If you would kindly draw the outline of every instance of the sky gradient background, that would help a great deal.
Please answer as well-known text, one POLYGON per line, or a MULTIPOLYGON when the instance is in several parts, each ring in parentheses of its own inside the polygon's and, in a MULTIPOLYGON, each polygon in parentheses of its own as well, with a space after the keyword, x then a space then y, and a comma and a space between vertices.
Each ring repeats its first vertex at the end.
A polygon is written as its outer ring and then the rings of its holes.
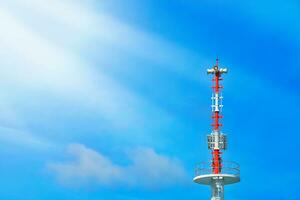
POLYGON ((219 56, 221 65, 230 68, 224 80, 224 107, 223 132, 229 136, 229 149, 224 154, 224 160, 238 161, 241 166, 241 183, 225 187, 225 197, 232 200, 269 199, 300 199, 299 167, 300 157, 297 152, 300 144, 300 136, 298 131, 300 90, 299 80, 300 50, 300 3, 296 1, 216 1, 206 0, 202 1, 182 0, 173 1, 135 0, 124 1, 118 0, 101 1, 91 0, 82 1, 76 0, 0 0, 0 199, 7 200, 155 200, 172 199, 209 199, 210 191, 208 187, 197 185, 192 182, 195 163, 211 159, 206 143, 206 134, 210 134, 210 115, 211 77, 206 75, 206 69, 215 63, 215 58, 219 56))

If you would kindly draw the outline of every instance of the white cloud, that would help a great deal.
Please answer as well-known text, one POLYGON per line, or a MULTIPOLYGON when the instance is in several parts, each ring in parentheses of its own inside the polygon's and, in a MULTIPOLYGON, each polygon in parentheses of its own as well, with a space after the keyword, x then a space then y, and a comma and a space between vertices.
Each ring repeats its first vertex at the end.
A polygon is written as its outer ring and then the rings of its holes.
POLYGON ((34 15, 45 16, 50 20, 54 20, 54 22, 58 24, 62 24, 73 30, 80 31, 88 31, 94 24, 95 18, 94 13, 91 7, 89 7, 89 1, 84 1, 86 2, 75 0, 42 0, 44 1, 36 0, 25 0, 27 1, 19 0, 12 0, 3 4, 9 7, 8 8, 12 7, 15 9, 21 8, 21 11, 26 12, 33 12, 34 15))
POLYGON ((80 181, 85 181, 90 179, 95 180, 101 184, 108 185, 112 184, 116 179, 121 179, 121 168, 113 164, 108 158, 97 152, 82 145, 76 144, 71 144, 67 150, 67 154, 71 155, 75 159, 69 162, 53 163, 49 164, 49 168, 57 174, 59 179, 64 182, 71 183, 75 181, 73 180, 80 181))
POLYGON ((74 158, 70 161, 48 163, 48 168, 56 174, 58 178, 62 183, 70 185, 79 184, 84 184, 94 182, 104 186, 119 186, 136 187, 157 188, 184 183, 186 174, 185 170, 181 164, 177 159, 158 154, 153 149, 147 148, 139 148, 132 151, 128 154, 128 158, 132 163, 126 166, 119 165, 113 162, 107 157, 101 154, 80 144, 73 144, 68 146, 67 153, 74 158))
MULTIPOLYGON (((105 44, 108 44, 109 47, 117 48, 130 54, 136 55, 149 60, 152 62, 160 64, 161 67, 165 67, 169 70, 192 79, 199 81, 199 77, 194 76, 192 69, 197 69, 199 68, 185 65, 188 63, 199 62, 200 58, 204 62, 208 63, 206 58, 200 56, 200 54, 184 48, 162 38, 157 35, 144 31, 132 25, 130 25, 104 12, 99 12, 91 7, 94 5, 89 2, 74 1, 62 0, 42 1, 34 0, 25 1, 19 0, 14 0, 11 2, 6 4, 10 7, 20 7, 30 13, 32 12, 36 15, 46 17, 46 22, 51 23, 50 19, 54 19, 57 24, 63 24, 62 29, 67 30, 68 39, 74 35, 83 34, 80 40, 91 40, 95 43, 101 43, 98 48, 98 52, 100 50, 106 53, 108 48, 105 44), (100 46, 106 46, 103 48, 100 46)), ((115 53, 112 49, 111 56, 116 57, 115 53)), ((118 55, 116 56, 120 57, 123 55, 118 55)), ((45 30, 39 30, 43 32, 45 30)))
MULTIPOLYGON (((50 39, 45 35, 50 35, 62 26, 57 24, 63 24, 68 31, 64 31, 60 38, 67 39, 75 35, 81 35, 80 40, 88 39, 105 43, 105 47, 110 46, 116 47, 158 63, 165 63, 161 66, 174 66, 169 69, 185 75, 186 67, 180 64, 179 60, 190 60, 190 52, 181 48, 154 35, 145 32, 102 13, 95 12, 85 3, 78 1, 61 1, 57 0, 47 1, 30 0, 28 1, 14 0, 12 1, 1 2, 0 15, 0 54, 1 58, 0 79, 0 85, 6 85, 7 89, 0 91, 7 96, 9 100, 18 102, 14 105, 23 117, 19 119, 24 122, 31 113, 26 110, 29 106, 24 96, 34 97, 30 101, 34 107, 35 96, 54 96, 59 100, 63 99, 70 103, 82 106, 92 110, 104 119, 105 126, 114 129, 113 133, 120 137, 126 137, 130 134, 139 134, 139 138, 151 140, 151 135, 145 134, 145 130, 155 133, 156 128, 176 119, 167 112, 127 88, 116 80, 104 74, 101 69, 107 67, 99 62, 97 67, 93 67, 71 48, 65 46, 55 39, 50 39), (38 22, 41 17, 46 25, 42 26, 38 23, 28 23, 28 19, 38 22), (48 23, 51 28, 50 33, 45 33, 49 30, 48 23), (19 102, 15 99, 25 99, 19 102), (32 17, 25 18, 26 14, 32 17), (123 134, 125 129, 127 135, 123 134)), ((102 54, 103 47, 97 48, 97 55, 104 57, 112 62, 117 55, 107 50, 102 54)), ((115 67, 125 67, 120 65, 115 67)))
POLYGON ((0 69, 1 83, 10 85, 12 88, 35 89, 46 91, 50 94, 59 95, 76 102, 76 101, 95 109, 115 128, 124 127, 135 127, 138 120, 140 125, 147 121, 139 111, 141 107, 146 107, 153 110, 161 115, 162 120, 169 117, 165 112, 163 115, 161 110, 130 91, 126 88, 104 74, 99 70, 95 70, 79 58, 72 54, 72 52, 52 43, 27 27, 16 18, 10 12, 0 9, 0 16, 3 20, 0 21, 0 44, 1 45, 0 54, 3 55, 2 68, 0 69))
POLYGON ((129 177, 127 178, 132 185, 141 185, 153 188, 163 186, 180 184, 184 182, 186 173, 182 165, 179 160, 175 158, 171 158, 167 156, 156 153, 153 149, 149 148, 139 148, 132 151, 129 156, 133 163, 124 170, 129 174, 129 177))
POLYGON ((31 148, 42 150, 47 150, 52 149, 57 145, 55 145, 47 140, 39 137, 27 131, 20 129, 8 127, 0 126, 0 133, 1 131, 0 137, 0 141, 3 142, 10 143, 15 145, 19 145, 31 148))
POLYGON ((8 101, 2 96, 0 98, 0 142, 2 142, 12 144, 19 146, 33 148, 41 150, 46 150, 50 148, 53 148, 55 145, 48 140, 40 137, 30 132, 31 131, 24 130, 26 126, 23 122, 18 116, 18 115, 8 101))

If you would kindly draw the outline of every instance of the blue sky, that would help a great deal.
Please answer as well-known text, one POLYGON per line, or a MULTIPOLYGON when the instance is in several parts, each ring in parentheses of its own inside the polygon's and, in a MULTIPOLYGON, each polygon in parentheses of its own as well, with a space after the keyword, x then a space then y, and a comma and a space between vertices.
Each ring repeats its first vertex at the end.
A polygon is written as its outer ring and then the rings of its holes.
POLYGON ((204 70, 214 64, 216 56, 220 58, 221 65, 230 68, 224 80, 224 107, 223 132, 229 136, 229 148, 224 154, 224 160, 237 161, 241 166, 241 183, 225 187, 227 199, 300 199, 295 189, 300 187, 298 180, 300 176, 298 168, 300 157, 297 153, 300 137, 298 132, 300 92, 298 78, 300 59, 300 4, 296 1, 192 1, 116 0, 104 1, 54 0, 50 1, 26 0, 1 0, 0 5, 0 94, 0 199, 11 200, 71 200, 199 199, 209 199, 210 192, 208 187, 197 185, 192 182, 195 163, 211 159, 206 144, 206 134, 210 134, 210 112, 211 80, 204 70))

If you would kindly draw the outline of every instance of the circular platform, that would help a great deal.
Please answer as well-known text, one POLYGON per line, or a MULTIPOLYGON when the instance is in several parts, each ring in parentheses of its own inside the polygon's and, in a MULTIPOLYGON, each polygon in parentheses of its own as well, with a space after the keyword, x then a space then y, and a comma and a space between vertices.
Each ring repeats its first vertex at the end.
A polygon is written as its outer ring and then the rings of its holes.
POLYGON ((212 173, 214 172, 214 168, 212 166, 211 162, 202 162, 196 165, 194 182, 201 184, 210 185, 211 185, 212 181, 217 180, 222 180, 222 181, 224 185, 236 183, 240 181, 240 169, 239 165, 235 162, 229 161, 222 161, 222 166, 220 169, 220 173, 212 173))
POLYGON ((214 180, 222 180, 223 184, 225 185, 232 184, 236 183, 240 181, 240 177, 239 175, 227 174, 204 174, 206 175, 201 175, 197 176, 193 179, 195 183, 207 185, 211 185, 214 180))

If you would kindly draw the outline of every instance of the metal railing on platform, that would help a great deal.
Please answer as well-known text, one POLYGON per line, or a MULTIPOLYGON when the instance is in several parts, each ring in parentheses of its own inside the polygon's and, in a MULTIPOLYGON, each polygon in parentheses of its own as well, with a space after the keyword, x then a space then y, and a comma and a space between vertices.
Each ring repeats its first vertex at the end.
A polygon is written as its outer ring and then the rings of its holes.
MULTIPOLYGON (((229 174, 237 176, 241 175, 240 174, 240 167, 238 163, 230 161, 222 161, 222 166, 220 170, 220 174, 229 174)), ((196 165, 195 171, 195 175, 198 176, 202 175, 213 174, 214 169, 211 162, 201 162, 196 165)))

